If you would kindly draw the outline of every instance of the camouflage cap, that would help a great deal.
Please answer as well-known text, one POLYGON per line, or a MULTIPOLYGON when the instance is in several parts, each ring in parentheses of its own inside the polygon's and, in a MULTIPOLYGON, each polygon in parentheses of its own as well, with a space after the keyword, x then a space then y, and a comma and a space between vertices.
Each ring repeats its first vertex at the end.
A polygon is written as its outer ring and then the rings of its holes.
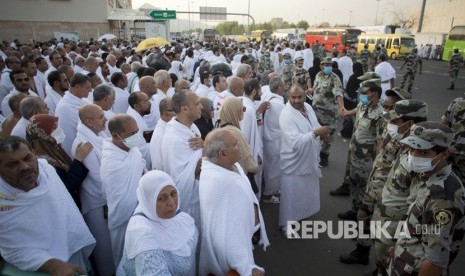
POLYGON ((396 87, 391 89, 390 89, 385 92, 386 96, 396 96, 403 100, 411 99, 411 93, 410 93, 407 91, 398 87, 396 87))
POLYGON ((365 81, 373 79, 380 79, 380 77, 377 73, 373 72, 366 72, 365 74, 357 78, 360 80, 365 81))
POLYGON ((304 60, 305 59, 301 56, 296 56, 298 57, 295 57, 294 61, 304 60))
POLYGON ((322 65, 325 64, 332 64, 332 62, 330 58, 326 57, 324 58, 323 58, 320 64, 322 65))
POLYGON ((270 57, 270 52, 268 51, 266 51, 262 54, 266 57, 270 57))
POLYGON ((448 127, 442 123, 438 122, 428 121, 412 125, 410 132, 410 136, 401 140, 401 142, 415 149, 430 149, 435 146, 439 146, 449 148, 451 144, 454 137, 454 132, 448 127))
POLYGON ((381 86, 381 82, 379 78, 372 78, 374 79, 369 79, 362 82, 361 81, 360 88, 361 86, 360 93, 362 94, 366 94, 372 86, 373 87, 377 86, 379 87, 381 86))
POLYGON ((427 118, 428 109, 427 104, 421 101, 415 100, 400 100, 393 105, 393 109, 386 113, 380 116, 389 123, 392 120, 406 116, 410 117, 427 118))
POLYGON ((290 53, 286 53, 283 55, 283 59, 291 59, 291 57, 290 53))

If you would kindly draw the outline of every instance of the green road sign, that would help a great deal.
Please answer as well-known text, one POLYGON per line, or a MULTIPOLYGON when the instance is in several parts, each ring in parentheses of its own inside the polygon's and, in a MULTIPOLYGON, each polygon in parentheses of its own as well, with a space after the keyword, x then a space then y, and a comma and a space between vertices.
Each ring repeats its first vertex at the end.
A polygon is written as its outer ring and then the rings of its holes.
POLYGON ((153 10, 147 15, 150 17, 155 20, 161 20, 172 19, 176 19, 176 11, 174 10, 153 10))

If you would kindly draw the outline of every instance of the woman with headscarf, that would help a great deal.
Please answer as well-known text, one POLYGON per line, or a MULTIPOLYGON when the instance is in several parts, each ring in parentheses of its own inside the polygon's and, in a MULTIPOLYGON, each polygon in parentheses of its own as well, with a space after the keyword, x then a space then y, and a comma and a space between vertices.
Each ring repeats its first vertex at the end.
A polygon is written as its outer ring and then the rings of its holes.
POLYGON ((319 57, 315 57, 313 61, 313 66, 308 70, 309 72, 310 77, 312 86, 313 87, 316 76, 321 70, 321 65, 320 67, 321 61, 319 57))
POLYGON ((259 167, 255 163, 248 143, 245 136, 242 132, 240 128, 240 122, 243 118, 244 114, 244 109, 241 98, 233 97, 228 97, 225 101, 221 107, 219 113, 219 119, 217 122, 216 128, 225 128, 233 132, 235 136, 238 141, 238 144, 242 154, 242 157, 239 163, 244 170, 244 171, 248 176, 250 180, 249 174, 255 174, 259 172, 259 167))
POLYGON ((69 157, 60 144, 64 140, 65 136, 64 132, 58 126, 58 118, 47 114, 40 114, 33 116, 30 120, 31 122, 26 130, 26 137, 38 157, 47 160, 55 169, 79 208, 80 208, 80 198, 79 194, 82 183, 88 174, 88 170, 82 162, 91 151, 93 147, 90 143, 80 144, 77 148, 74 160, 69 157))
POLYGON ((137 192, 138 205, 130 220, 126 231, 123 257, 118 268, 117 275, 196 275, 195 253, 199 234, 192 217, 178 209, 179 203, 178 192, 172 178, 164 172, 155 170, 145 174, 140 180, 137 192))
MULTIPOLYGON (((357 78, 364 74, 362 63, 356 61, 353 65, 353 74, 349 78, 344 95, 344 108, 347 110, 351 110, 357 107, 358 101, 358 97, 357 90, 359 89, 361 81, 357 78)), ((339 135, 345 139, 351 139, 353 132, 353 125, 354 121, 353 116, 345 117, 343 123, 343 127, 339 135)))

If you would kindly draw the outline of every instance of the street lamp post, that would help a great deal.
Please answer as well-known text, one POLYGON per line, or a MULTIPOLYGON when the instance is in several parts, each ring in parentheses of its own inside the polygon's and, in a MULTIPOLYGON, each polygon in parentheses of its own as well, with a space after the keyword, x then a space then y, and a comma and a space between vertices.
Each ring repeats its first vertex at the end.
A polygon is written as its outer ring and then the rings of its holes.
POLYGON ((375 21, 375 25, 379 24, 378 23, 378 18, 379 6, 379 2, 382 0, 375 0, 377 1, 376 16, 375 21))
POLYGON ((351 26, 352 12, 354 11, 350 10, 349 13, 349 24, 347 25, 351 26))
POLYGON ((191 28, 191 21, 190 6, 190 2, 192 1, 188 0, 188 17, 189 25, 188 23, 189 28, 189 32, 191 28))
MULTIPOLYGON (((177 22, 177 32, 180 32, 180 20, 178 14, 176 18, 177 22)), ((177 11, 179 11, 179 7, 181 6, 177 5, 176 7, 177 11)))
POLYGON ((247 16, 248 22, 247 26, 248 32, 246 33, 250 34, 250 0, 248 0, 248 18, 247 16))

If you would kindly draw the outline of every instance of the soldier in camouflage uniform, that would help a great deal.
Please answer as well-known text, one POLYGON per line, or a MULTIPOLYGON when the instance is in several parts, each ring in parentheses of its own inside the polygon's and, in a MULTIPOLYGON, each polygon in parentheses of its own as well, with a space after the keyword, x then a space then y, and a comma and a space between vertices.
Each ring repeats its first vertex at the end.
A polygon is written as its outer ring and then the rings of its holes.
POLYGON ((256 58, 255 58, 253 54, 253 50, 250 46, 250 48, 248 48, 247 53, 248 59, 247 64, 249 64, 251 66, 252 70, 252 74, 253 78, 255 78, 257 73, 257 63, 258 63, 256 58))
POLYGON ((451 128, 456 134, 453 140, 452 144, 450 148, 451 159, 453 160, 452 165, 452 169, 454 173, 458 176, 463 183, 465 183, 465 98, 461 97, 455 99, 451 102, 442 118, 443 122, 451 128))
MULTIPOLYGON (((426 120, 427 111, 427 107, 424 102, 413 100, 402 100, 395 103, 392 110, 382 116, 388 123, 388 130, 383 142, 381 150, 374 161, 372 170, 368 178, 367 187, 364 194, 363 201, 357 214, 357 220, 364 222, 364 230, 369 229, 369 224, 371 220, 391 221, 391 218, 385 218, 380 216, 380 211, 378 206, 381 205, 382 194, 383 188, 387 180, 394 161, 396 161, 402 145, 400 141, 404 136, 404 134, 409 132, 411 126, 415 122, 426 120)), ((359 239, 357 249, 346 255, 341 256, 341 261, 351 264, 356 263, 368 263, 369 249, 373 241, 364 239, 359 239)), ((383 253, 387 250, 383 247, 383 251, 376 254, 377 259, 376 263, 378 272, 385 270, 386 254, 383 253)), ((396 227, 388 229, 395 231, 396 227)))
POLYGON ((363 69, 365 73, 368 72, 369 62, 371 58, 371 53, 368 49, 368 44, 365 44, 363 50, 361 50, 360 57, 360 62, 362 63, 363 69))
POLYGON ((458 49, 454 49, 454 53, 451 57, 448 68, 450 76, 450 85, 449 90, 453 90, 455 86, 455 83, 457 79, 460 68, 460 67, 464 62, 462 55, 459 53, 458 49))
MULTIPOLYGON (((383 102, 383 107, 384 113, 386 113, 393 109, 395 103, 401 100, 405 100, 411 98, 409 93, 404 90, 398 88, 394 88, 386 91, 386 97, 383 102)), ((348 196, 350 195, 348 166, 347 164, 343 184, 337 188, 331 191, 330 190, 330 195, 337 196, 348 196)), ((377 77, 378 79, 379 75, 373 72, 369 72, 358 78, 362 80, 367 80, 373 78, 377 77)), ((387 122, 381 119, 380 126, 383 129, 382 140, 385 141, 387 134, 387 122)), ((356 220, 356 217, 354 216, 353 220, 356 220)))
POLYGON ((386 49, 384 44, 381 44, 380 47, 381 47, 380 51, 381 49, 381 54, 384 54, 387 58, 388 56, 388 54, 387 49, 386 49))
POLYGON ((286 102, 287 102, 287 97, 290 89, 292 85, 292 81, 294 74, 295 70, 295 66, 292 61, 291 56, 289 53, 287 53, 283 55, 282 71, 282 79, 285 85, 285 89, 286 91, 283 97, 286 102))
POLYGON ((320 47, 319 42, 317 39, 316 42, 313 44, 312 49, 314 55, 314 59, 316 57, 321 58, 320 55, 319 49, 320 47))
POLYGON ((373 52, 370 60, 371 70, 374 71, 378 61, 378 59, 382 52, 381 51, 381 46, 380 48, 379 44, 373 52))
POLYGON ((352 209, 346 212, 338 214, 338 217, 342 219, 354 218, 356 215, 361 205, 369 174, 372 169, 373 162, 377 154, 378 143, 381 143, 381 136, 383 131, 380 126, 381 116, 383 111, 379 102, 381 95, 380 79, 372 79, 363 82, 360 97, 359 105, 353 110, 346 112, 346 115, 350 115, 355 114, 354 133, 351 139, 349 147, 349 174, 350 194, 352 201, 352 209))
POLYGON ((303 68, 303 64, 304 58, 302 57, 297 57, 295 60, 296 69, 295 67, 294 75, 292 80, 292 84, 295 85, 297 84, 302 87, 302 88, 306 93, 307 95, 309 92, 309 88, 311 88, 311 81, 310 76, 308 71, 303 68))
POLYGON ((321 63, 321 70, 316 76, 312 92, 313 98, 312 106, 316 114, 317 118, 321 126, 329 126, 330 130, 330 142, 323 145, 320 154, 320 166, 328 166, 328 162, 331 144, 334 140, 334 135, 336 131, 338 115, 342 116, 345 111, 343 104, 342 84, 338 76, 334 73, 332 73, 332 61, 328 58, 324 58, 321 63))
POLYGON ((355 49, 354 45, 351 45, 349 50, 348 50, 346 55, 350 58, 351 58, 354 63, 357 61, 357 53, 355 49))
POLYGON ((263 76, 264 72, 268 72, 273 71, 273 64, 270 58, 270 52, 267 50, 263 52, 260 58, 257 71, 259 76, 263 76))
POLYGON ((319 47, 319 56, 322 60, 323 59, 326 57, 326 52, 325 43, 321 43, 323 44, 319 47))
POLYGON ((454 133, 449 127, 437 122, 423 122, 412 126, 411 135, 400 142, 410 146, 409 155, 409 165, 415 173, 412 179, 411 187, 415 187, 415 196, 407 212, 406 225, 408 235, 401 235, 394 246, 394 256, 390 264, 390 275, 417 275, 426 271, 434 275, 447 275, 450 265, 457 255, 465 232, 465 189, 456 175, 452 172, 450 163, 448 163, 448 150, 451 144, 454 133), (427 166, 422 159, 430 161, 427 166))
POLYGON ((406 71, 403 77, 400 87, 402 89, 407 82, 407 86, 406 90, 411 93, 412 93, 412 89, 418 64, 420 67, 419 73, 421 76, 422 70, 422 60, 417 54, 417 49, 413 49, 411 53, 407 55, 404 62, 400 68, 401 71, 405 65, 406 67, 406 71))

